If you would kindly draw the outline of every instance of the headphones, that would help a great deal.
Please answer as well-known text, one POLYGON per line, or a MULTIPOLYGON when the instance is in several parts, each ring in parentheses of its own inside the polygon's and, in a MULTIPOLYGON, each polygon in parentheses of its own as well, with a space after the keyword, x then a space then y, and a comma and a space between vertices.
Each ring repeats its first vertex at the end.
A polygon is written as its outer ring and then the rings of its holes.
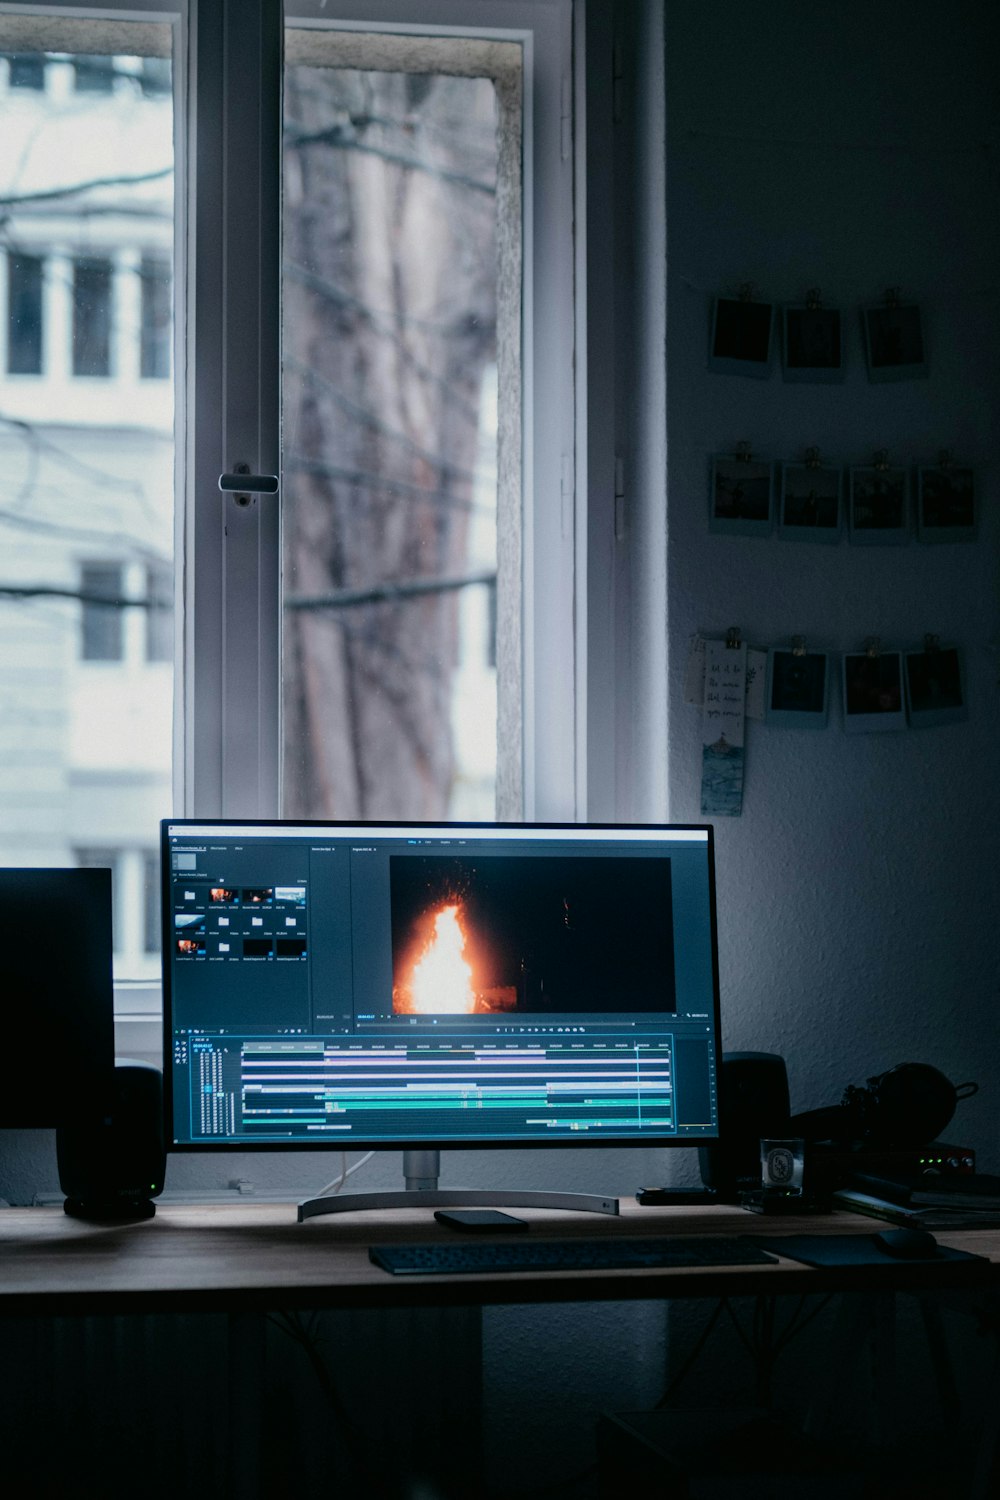
POLYGON ((885 1146, 910 1147, 925 1145, 936 1139, 950 1122, 958 1101, 978 1093, 978 1083, 954 1085, 936 1068, 922 1063, 904 1063, 869 1079, 865 1087, 847 1086, 840 1105, 808 1111, 791 1118, 790 1129, 807 1140, 885 1146))

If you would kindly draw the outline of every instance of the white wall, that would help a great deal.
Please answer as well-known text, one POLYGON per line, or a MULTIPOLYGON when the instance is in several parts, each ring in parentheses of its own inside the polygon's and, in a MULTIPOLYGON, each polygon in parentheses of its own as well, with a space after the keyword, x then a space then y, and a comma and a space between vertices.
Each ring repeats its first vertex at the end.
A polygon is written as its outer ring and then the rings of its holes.
POLYGON ((838 1102, 843 1087, 905 1060, 935 1063, 954 1081, 979 1080, 981 1096, 960 1106, 947 1138, 978 1148, 981 1167, 1000 1168, 995 846, 997 839, 997 397, 1000 390, 997 131, 998 10, 989 1, 825 0, 821 3, 672 0, 666 8, 667 77, 669 765, 671 818, 699 817, 700 720, 682 694, 686 638, 739 624, 750 643, 770 646, 800 634, 817 647, 855 649, 868 635, 915 647, 929 631, 965 646, 969 722, 902 734, 845 735, 838 704, 825 734, 749 726, 743 815, 716 821, 724 1046, 781 1051, 787 1058, 795 1109, 838 1102), (710 535, 707 523, 707 458, 744 440, 762 455, 789 460, 815 444, 831 459, 864 464, 882 446, 900 463, 933 463, 945 446, 982 479, 982 526, 976 544, 878 548, 828 547, 710 535), (844 385, 786 385, 776 364, 769 380, 726 377, 706 370, 709 300, 747 280, 774 302, 800 301, 812 285, 845 314, 847 375, 844 385), (866 379, 858 308, 897 284, 924 307, 931 370, 926 380, 878 385, 866 379))

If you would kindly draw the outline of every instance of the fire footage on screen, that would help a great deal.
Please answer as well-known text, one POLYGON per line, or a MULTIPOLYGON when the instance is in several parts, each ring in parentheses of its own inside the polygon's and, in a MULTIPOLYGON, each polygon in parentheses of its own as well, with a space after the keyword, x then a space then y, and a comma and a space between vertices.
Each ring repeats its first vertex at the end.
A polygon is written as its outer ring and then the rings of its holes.
POLYGON ((630 857, 582 859, 578 856, 427 856, 391 856, 390 871, 393 977, 392 1006, 394 1015, 555 1015, 676 1011, 671 911, 671 870, 668 858, 630 857))
POLYGON ((219 958, 254 961, 303 960, 307 958, 306 885, 254 887, 213 885, 196 882, 177 885, 173 941, 177 959, 219 958))

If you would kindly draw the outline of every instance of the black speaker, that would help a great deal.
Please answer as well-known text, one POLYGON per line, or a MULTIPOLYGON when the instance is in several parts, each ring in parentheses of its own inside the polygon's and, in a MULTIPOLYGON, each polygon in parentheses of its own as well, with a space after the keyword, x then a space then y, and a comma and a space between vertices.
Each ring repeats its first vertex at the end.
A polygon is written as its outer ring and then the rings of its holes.
POLYGON ((781 1137, 789 1133, 790 1104, 786 1064, 781 1056, 769 1053, 741 1052, 723 1054, 719 1079, 719 1141, 699 1148, 699 1164, 703 1182, 727 1201, 737 1201, 740 1192, 752 1190, 761 1186, 760 1138, 781 1137))
POLYGON ((86 1112, 57 1129, 57 1156, 60 1187, 66 1195, 65 1212, 76 1217, 103 1221, 148 1218, 156 1212, 152 1201, 163 1189, 165 1170, 162 1073, 150 1064, 125 1062, 115 1064, 111 1112, 88 1118, 86 1112))

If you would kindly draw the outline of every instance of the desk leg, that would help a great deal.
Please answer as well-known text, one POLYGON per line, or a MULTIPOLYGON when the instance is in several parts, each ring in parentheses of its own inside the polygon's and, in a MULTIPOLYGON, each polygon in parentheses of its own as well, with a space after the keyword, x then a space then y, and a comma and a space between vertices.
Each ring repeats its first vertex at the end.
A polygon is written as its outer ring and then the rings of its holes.
POLYGON ((261 1441, 265 1368, 265 1319, 263 1313, 231 1313, 227 1315, 229 1388, 227 1446, 227 1493, 236 1500, 257 1500, 261 1494, 260 1475, 262 1459, 261 1441))
POLYGON ((994 1363, 991 1377, 987 1384, 988 1402, 979 1442, 976 1467, 968 1500, 993 1500, 996 1495, 997 1459, 1000 1448, 1000 1333, 994 1332, 994 1363))
POLYGON ((804 1432, 817 1437, 828 1436, 830 1414, 842 1410, 844 1392, 856 1388, 859 1362, 867 1348, 870 1354, 872 1381, 872 1399, 870 1409, 877 1439, 884 1443, 891 1441, 895 1433, 895 1298, 890 1294, 844 1294, 824 1360, 824 1375, 816 1384, 816 1391, 804 1420, 804 1432))
POLYGON ((940 1308, 937 1302, 932 1296, 923 1295, 918 1298, 946 1431, 959 1432, 962 1422, 962 1403, 959 1393, 940 1308))

